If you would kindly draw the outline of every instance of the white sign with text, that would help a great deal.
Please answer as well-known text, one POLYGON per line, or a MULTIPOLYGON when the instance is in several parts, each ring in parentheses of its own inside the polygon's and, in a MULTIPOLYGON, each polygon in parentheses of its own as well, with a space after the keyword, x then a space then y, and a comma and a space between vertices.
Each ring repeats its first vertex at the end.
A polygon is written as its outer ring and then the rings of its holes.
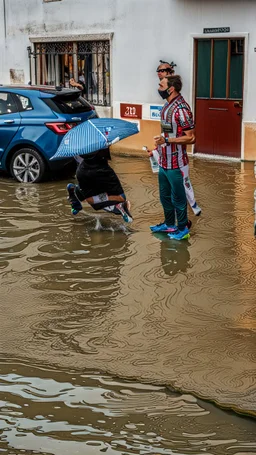
POLYGON ((150 105, 150 119, 155 120, 160 120, 160 114, 163 106, 157 105, 150 105))

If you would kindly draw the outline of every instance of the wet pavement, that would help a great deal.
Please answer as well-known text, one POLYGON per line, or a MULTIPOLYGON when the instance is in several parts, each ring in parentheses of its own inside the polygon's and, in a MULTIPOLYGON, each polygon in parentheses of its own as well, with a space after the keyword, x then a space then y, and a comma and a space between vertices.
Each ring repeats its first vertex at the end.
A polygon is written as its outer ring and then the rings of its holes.
POLYGON ((0 379, 0 451, 10 454, 50 453, 169 454, 256 454, 255 421, 223 411, 194 397, 199 397, 244 413, 256 414, 255 367, 256 242, 253 236, 253 192, 256 185, 252 164, 191 160, 191 176, 203 213, 200 218, 191 217, 193 224, 190 241, 178 242, 168 240, 165 235, 151 235, 148 226, 163 219, 158 197, 157 176, 152 174, 147 160, 114 158, 114 167, 121 179, 132 203, 134 222, 131 226, 124 225, 119 218, 86 210, 73 219, 70 215, 65 192, 66 181, 50 182, 38 185, 20 185, 7 178, 0 179, 0 234, 1 238, 0 261, 1 280, 0 379))

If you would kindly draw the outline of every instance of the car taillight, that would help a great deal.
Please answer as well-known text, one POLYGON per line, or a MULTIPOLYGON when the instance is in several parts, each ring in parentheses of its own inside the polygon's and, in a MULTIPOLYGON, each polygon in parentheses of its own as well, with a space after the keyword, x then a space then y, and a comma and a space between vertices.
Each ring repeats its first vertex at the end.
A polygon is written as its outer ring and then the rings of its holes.
POLYGON ((65 123, 56 122, 52 123, 46 123, 45 125, 55 133, 60 135, 64 135, 71 129, 77 125, 77 123, 65 123))

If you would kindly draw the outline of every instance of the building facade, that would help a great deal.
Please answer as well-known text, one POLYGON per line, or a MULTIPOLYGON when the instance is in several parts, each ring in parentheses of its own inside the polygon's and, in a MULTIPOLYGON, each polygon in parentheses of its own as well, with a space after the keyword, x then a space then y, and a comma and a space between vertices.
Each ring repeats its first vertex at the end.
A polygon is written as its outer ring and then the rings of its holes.
POLYGON ((159 111, 162 102, 157 92, 158 82, 156 71, 160 59, 177 63, 176 71, 183 79, 183 94, 192 107, 195 115, 197 131, 197 142, 192 153, 226 156, 247 160, 256 160, 256 83, 256 2, 248 0, 36 0, 0 0, 0 83, 5 84, 50 84, 68 86, 70 77, 84 81, 87 98, 94 103, 100 116, 116 116, 139 122, 140 134, 121 143, 118 147, 140 150, 143 145, 151 146, 153 136, 159 132, 159 111))

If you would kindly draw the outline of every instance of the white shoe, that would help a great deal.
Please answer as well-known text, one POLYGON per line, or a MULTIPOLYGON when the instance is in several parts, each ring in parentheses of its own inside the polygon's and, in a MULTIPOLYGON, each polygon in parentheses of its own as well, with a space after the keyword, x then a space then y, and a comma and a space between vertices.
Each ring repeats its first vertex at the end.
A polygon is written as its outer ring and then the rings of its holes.
POLYGON ((193 212, 196 216, 200 216, 201 215, 201 211, 202 211, 200 207, 196 202, 191 208, 192 208, 193 212))

